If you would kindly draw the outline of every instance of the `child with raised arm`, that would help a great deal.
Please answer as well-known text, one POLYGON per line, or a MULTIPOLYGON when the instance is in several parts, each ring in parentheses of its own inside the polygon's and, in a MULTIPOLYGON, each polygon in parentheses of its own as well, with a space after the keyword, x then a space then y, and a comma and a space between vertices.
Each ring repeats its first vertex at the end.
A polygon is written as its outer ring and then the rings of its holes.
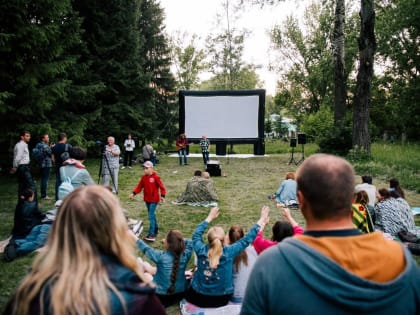
POLYGON ((194 252, 197 256, 197 270, 194 274, 191 285, 186 295, 186 301, 200 307, 220 307, 226 305, 229 301, 234 291, 233 282, 233 262, 236 256, 240 254, 255 238, 263 223, 268 217, 269 208, 264 206, 261 211, 261 215, 258 221, 243 238, 230 245, 224 243, 225 239, 225 234, 223 228, 216 226, 210 228, 207 234, 208 244, 203 242, 202 235, 212 220, 216 218, 219 214, 219 208, 215 207, 211 209, 206 219, 197 226, 192 236, 194 252))
POLYGON ((268 221, 264 222, 253 243, 253 246, 259 255, 263 251, 269 247, 273 246, 280 242, 285 238, 298 234, 303 234, 304 230, 293 218, 290 212, 290 209, 285 207, 280 203, 277 203, 277 207, 281 209, 283 215, 286 219, 286 221, 276 221, 272 227, 272 235, 271 240, 263 238, 263 231, 268 221))

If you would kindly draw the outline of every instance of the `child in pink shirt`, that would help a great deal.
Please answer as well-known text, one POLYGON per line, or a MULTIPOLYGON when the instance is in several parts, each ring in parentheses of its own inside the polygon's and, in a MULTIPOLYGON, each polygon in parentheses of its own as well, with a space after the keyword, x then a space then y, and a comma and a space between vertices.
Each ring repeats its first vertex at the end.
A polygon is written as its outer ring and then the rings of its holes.
POLYGON ((290 213, 290 209, 282 207, 281 204, 277 204, 277 208, 282 208, 283 215, 284 215, 287 221, 276 221, 272 228, 272 236, 271 240, 263 238, 263 230, 268 221, 262 225, 260 230, 257 234, 256 238, 253 243, 253 245, 257 253, 259 254, 263 251, 269 247, 273 246, 282 241, 284 238, 292 236, 296 234, 303 234, 303 229, 293 218, 290 213))

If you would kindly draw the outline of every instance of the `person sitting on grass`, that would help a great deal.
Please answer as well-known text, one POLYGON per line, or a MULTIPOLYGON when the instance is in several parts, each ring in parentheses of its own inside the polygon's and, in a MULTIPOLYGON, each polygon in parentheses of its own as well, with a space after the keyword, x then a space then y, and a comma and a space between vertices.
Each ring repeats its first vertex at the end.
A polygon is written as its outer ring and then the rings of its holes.
POLYGON ((139 270, 135 253, 135 243, 129 235, 133 233, 128 230, 127 222, 117 198, 105 188, 97 185, 91 185, 77 188, 64 199, 57 216, 47 243, 48 250, 39 252, 33 263, 29 273, 23 280, 5 310, 5 314, 20 315, 37 314, 48 315, 84 314, 131 315, 149 314, 160 315, 167 314, 154 293, 154 289, 139 270))
POLYGON ((275 315, 288 314, 330 314, 351 315, 356 314, 385 315, 420 314, 420 270, 410 252, 399 243, 385 239, 382 234, 377 232, 364 234, 354 227, 351 216, 351 207, 354 190, 354 170, 349 162, 336 156, 323 154, 313 154, 302 162, 297 170, 298 196, 300 208, 306 222, 304 234, 291 237, 268 249, 258 257, 250 276, 240 314, 244 315, 265 314, 275 315))
POLYGON ((62 202, 61 199, 55 203, 55 208, 51 210, 46 212, 43 220, 32 228, 28 235, 23 238, 15 239, 11 239, 9 243, 4 250, 4 259, 9 262, 13 260, 18 257, 26 255, 44 246, 46 242, 48 237, 57 212, 62 202))
POLYGON ((404 191, 401 187, 398 179, 394 178, 391 178, 389 181, 389 190, 392 190, 396 192, 397 198, 399 197, 405 199, 405 195, 404 191))
POLYGON ((259 256, 262 252, 266 249, 277 244, 287 237, 295 235, 303 234, 304 230, 293 218, 290 212, 289 208, 284 208, 279 202, 277 205, 278 208, 282 209, 282 213, 286 220, 287 221, 276 221, 272 227, 272 235, 271 240, 263 238, 263 231, 268 221, 263 223, 261 229, 258 233, 256 238, 253 243, 253 245, 259 256))
MULTIPOLYGON (((75 188, 84 185, 94 185, 95 183, 83 163, 86 159, 87 155, 85 150, 80 147, 72 147, 69 151, 70 158, 64 161, 63 166, 59 169, 61 181, 62 183, 68 177, 71 181, 71 185, 75 188)), ((59 200, 63 200, 66 195, 71 191, 63 190, 61 185, 58 189, 58 196, 59 200)))
POLYGON ((186 294, 186 301, 200 307, 207 307, 214 308, 226 305, 232 297, 234 291, 233 282, 233 261, 255 238, 263 223, 268 217, 269 207, 262 207, 260 218, 258 221, 243 238, 230 245, 224 244, 225 238, 224 230, 219 226, 215 226, 210 228, 207 234, 208 245, 202 239, 202 235, 208 226, 219 214, 219 207, 214 207, 210 211, 206 219, 197 226, 192 237, 194 251, 197 257, 197 270, 194 274, 192 280, 191 285, 186 294))
MULTIPOLYGON (((234 303, 242 303, 248 279, 251 272, 253 266, 258 256, 258 255, 255 249, 251 244, 245 250, 235 257, 234 262, 234 269, 233 280, 234 292, 230 302, 234 303)), ((227 235, 226 234, 225 244, 231 245, 243 238, 245 234, 243 229, 239 225, 235 225, 230 228, 227 235)))
POLYGON ((200 170, 196 170, 193 177, 188 181, 185 191, 178 196, 177 200, 172 203, 177 204, 181 204, 200 205, 207 206, 211 204, 215 205, 215 203, 218 199, 217 192, 213 182, 210 178, 209 172, 201 172, 200 170))
POLYGON ((393 238, 397 238, 400 231, 407 231, 417 235, 419 232, 415 225, 414 217, 411 211, 411 209, 407 202, 397 194, 395 190, 390 190, 383 188, 378 190, 378 195, 377 199, 379 200, 375 207, 375 228, 385 233, 391 234, 393 238))
POLYGON ((37 202, 35 202, 35 194, 32 189, 26 188, 21 192, 20 197, 16 206, 14 214, 14 224, 11 232, 12 236, 12 239, 18 239, 26 237, 34 226, 41 223, 45 216, 43 212, 39 210, 37 202))
POLYGON ((153 267, 149 264, 143 261, 142 268, 153 276, 153 281, 157 284, 156 292, 157 296, 165 307, 169 306, 180 301, 184 296, 188 283, 185 276, 186 267, 191 257, 193 251, 192 240, 184 239, 180 231, 176 230, 170 230, 163 241, 165 250, 158 250, 149 246, 140 239, 136 240, 138 248, 151 260, 157 265, 153 267))
POLYGON ((296 188, 297 186, 294 173, 290 172, 286 174, 285 180, 282 181, 279 187, 273 196, 277 203, 280 203, 286 206, 297 206, 298 202, 297 201, 296 188))
POLYGON ((369 198, 367 192, 362 190, 354 193, 352 206, 352 219, 355 226, 357 228, 363 233, 370 233, 374 231, 374 225, 368 207, 370 207, 368 203, 369 198))

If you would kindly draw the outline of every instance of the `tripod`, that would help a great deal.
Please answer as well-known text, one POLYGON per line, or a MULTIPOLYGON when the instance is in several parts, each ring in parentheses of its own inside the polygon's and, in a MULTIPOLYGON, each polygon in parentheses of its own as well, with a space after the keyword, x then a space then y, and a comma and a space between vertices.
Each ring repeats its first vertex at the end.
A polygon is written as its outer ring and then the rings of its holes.
POLYGON ((304 153, 304 145, 302 142, 302 147, 301 151, 302 155, 301 159, 295 164, 297 165, 301 163, 305 160, 304 153))
POLYGON ((113 189, 117 195, 118 193, 118 191, 115 184, 115 180, 113 172, 112 172, 110 167, 108 158, 106 154, 105 149, 103 149, 101 153, 102 157, 100 164, 99 171, 98 183, 99 185, 101 176, 104 176, 104 174, 102 174, 104 161, 105 161, 106 166, 109 173, 112 181, 113 189))
POLYGON ((296 165, 299 163, 295 160, 294 155, 294 146, 292 146, 291 158, 290 159, 288 163, 288 165, 292 164, 292 162, 296 165))

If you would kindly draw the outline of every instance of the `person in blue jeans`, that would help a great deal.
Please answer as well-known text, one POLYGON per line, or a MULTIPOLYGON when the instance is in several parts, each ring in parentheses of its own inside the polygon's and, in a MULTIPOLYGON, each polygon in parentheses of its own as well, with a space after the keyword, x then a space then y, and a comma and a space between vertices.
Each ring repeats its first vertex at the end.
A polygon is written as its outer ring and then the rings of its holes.
POLYGON ((137 246, 150 260, 156 264, 155 267, 145 262, 141 262, 145 271, 153 275, 153 281, 157 284, 156 292, 157 296, 165 307, 169 306, 180 301, 184 296, 188 286, 188 281, 185 276, 185 270, 193 252, 192 241, 188 239, 184 239, 182 233, 177 230, 170 230, 163 241, 165 250, 160 250, 152 248, 140 239, 137 239, 137 246))
POLYGON ((152 242, 156 240, 156 236, 158 233, 159 226, 156 217, 156 208, 159 202, 164 203, 165 201, 166 189, 159 176, 153 169, 154 165, 151 161, 147 161, 143 164, 144 170, 144 174, 141 178, 137 185, 129 196, 130 199, 133 199, 135 195, 143 191, 143 199, 146 205, 148 212, 149 224, 150 222, 148 235, 143 239, 152 242))
POLYGON ((47 189, 50 173, 52 166, 52 153, 51 148, 49 144, 49 134, 43 134, 40 141, 37 146, 38 146, 41 152, 42 160, 40 160, 41 176, 41 182, 40 186, 41 194, 41 198, 46 200, 50 200, 51 198, 47 196, 47 189))
POLYGON ((19 238, 12 238, 8 245, 5 248, 4 253, 4 257, 6 261, 11 261, 16 258, 30 253, 45 245, 49 235, 51 228, 56 216, 58 210, 62 202, 61 199, 55 203, 55 208, 46 212, 43 220, 38 224, 32 227, 29 233, 25 237, 19 238))
POLYGON ((188 143, 188 139, 187 139, 185 134, 180 134, 180 135, 176 140, 176 147, 178 152, 179 158, 179 165, 188 165, 188 161, 187 156, 188 152, 187 151, 188 143))
POLYGON ((186 301, 200 307, 219 307, 227 305, 234 291, 233 282, 233 262, 236 256, 240 254, 246 247, 252 243, 261 227, 268 218, 269 208, 265 206, 261 210, 260 219, 243 238, 230 245, 225 243, 225 234, 222 228, 218 226, 211 227, 207 234, 208 244, 203 242, 202 235, 212 220, 216 218, 219 214, 219 208, 215 207, 211 209, 206 219, 197 226, 192 237, 194 251, 197 257, 197 270, 194 274, 191 285, 186 294, 186 301))

